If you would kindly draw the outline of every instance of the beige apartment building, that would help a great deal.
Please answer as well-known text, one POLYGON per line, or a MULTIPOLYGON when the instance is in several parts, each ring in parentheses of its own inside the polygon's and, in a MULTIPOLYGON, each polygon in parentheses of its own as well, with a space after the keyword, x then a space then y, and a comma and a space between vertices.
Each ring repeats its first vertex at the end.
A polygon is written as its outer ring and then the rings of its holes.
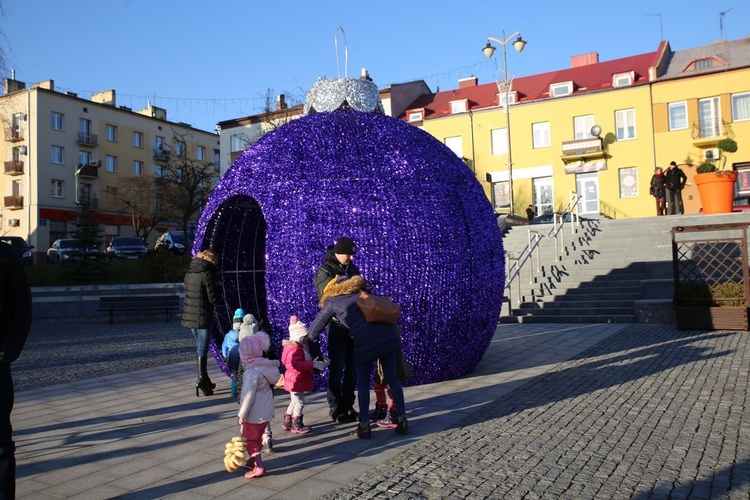
MULTIPOLYGON (((125 179, 142 176, 161 183, 169 152, 188 155, 196 159, 213 162, 218 174, 220 149, 218 134, 193 128, 188 124, 167 121, 167 110, 149 104, 147 108, 135 111, 125 106, 117 106, 115 89, 93 95, 90 101, 73 93, 56 91, 52 80, 29 85, 14 79, 5 79, 3 94, 0 98, 0 117, 4 131, 0 152, 4 166, 0 192, 2 203, 0 214, 0 235, 21 236, 33 247, 35 262, 44 262, 47 248, 57 239, 70 236, 77 214, 77 201, 86 202, 104 231, 103 246, 115 236, 131 236, 135 234, 130 216, 120 200, 119 190, 128 189, 125 179)), ((178 221, 169 221, 156 228, 156 233, 179 227, 178 221)), ((152 234, 149 242, 151 246, 157 234, 152 234)))

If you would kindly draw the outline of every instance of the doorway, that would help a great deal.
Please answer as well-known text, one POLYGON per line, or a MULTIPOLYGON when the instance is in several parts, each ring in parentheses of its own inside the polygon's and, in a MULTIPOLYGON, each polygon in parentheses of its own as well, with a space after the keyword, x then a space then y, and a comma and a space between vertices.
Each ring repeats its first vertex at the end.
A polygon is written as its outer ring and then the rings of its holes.
POLYGON ((536 214, 540 215, 553 212, 554 208, 553 185, 553 179, 550 175, 550 177, 533 178, 533 203, 536 214))
POLYGON ((582 197, 579 201, 578 212, 584 214, 599 214, 598 176, 596 172, 576 174, 576 184, 577 194, 582 197))

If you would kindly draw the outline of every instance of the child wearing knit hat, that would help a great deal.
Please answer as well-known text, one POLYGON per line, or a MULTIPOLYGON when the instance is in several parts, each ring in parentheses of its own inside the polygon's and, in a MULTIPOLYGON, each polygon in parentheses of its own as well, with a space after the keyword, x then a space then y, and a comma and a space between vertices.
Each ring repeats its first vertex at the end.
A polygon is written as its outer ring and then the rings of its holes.
POLYGON ((263 358, 263 353, 270 349, 270 337, 264 332, 258 332, 253 335, 244 336, 240 341, 239 350, 240 359, 243 369, 243 379, 238 416, 238 422, 242 429, 242 436, 247 439, 247 449, 250 459, 246 465, 251 470, 244 475, 248 479, 264 475, 266 470, 261 459, 264 432, 273 416, 274 408, 272 386, 279 379, 279 361, 263 358))
POLYGON ((242 308, 237 308, 233 317, 233 328, 226 333, 222 345, 222 354, 227 364, 233 375, 231 385, 231 394, 233 397, 237 396, 237 389, 239 366, 239 334, 245 313, 242 308))
POLYGON ((299 320, 297 316, 291 316, 289 327, 289 340, 282 341, 283 348, 282 357, 282 363, 286 369, 284 376, 284 389, 290 393, 291 401, 285 413, 282 428, 295 434, 308 434, 312 429, 303 423, 303 412, 305 404, 305 393, 315 390, 312 375, 313 369, 323 370, 326 365, 325 360, 313 360, 307 346, 307 325, 299 320))

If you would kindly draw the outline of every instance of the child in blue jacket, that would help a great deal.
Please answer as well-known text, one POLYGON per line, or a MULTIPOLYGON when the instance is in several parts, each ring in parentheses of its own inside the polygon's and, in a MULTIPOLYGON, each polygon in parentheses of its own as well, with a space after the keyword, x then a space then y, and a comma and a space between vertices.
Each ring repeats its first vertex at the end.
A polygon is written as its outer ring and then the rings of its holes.
POLYGON ((245 314, 243 309, 239 308, 234 312, 233 323, 233 328, 226 333, 222 345, 222 354, 227 363, 227 365, 233 374, 231 385, 231 396, 237 396, 237 383, 239 368, 239 331, 245 314))

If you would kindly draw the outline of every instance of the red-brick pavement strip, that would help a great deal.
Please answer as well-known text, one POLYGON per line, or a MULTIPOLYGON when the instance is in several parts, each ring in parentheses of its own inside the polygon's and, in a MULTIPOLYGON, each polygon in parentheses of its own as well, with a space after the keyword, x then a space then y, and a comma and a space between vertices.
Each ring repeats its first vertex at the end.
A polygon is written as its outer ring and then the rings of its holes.
POLYGON ((658 498, 750 498, 750 407, 748 400, 748 379, 750 375, 750 335, 746 332, 679 332, 672 326, 633 325, 492 403, 442 433, 427 438, 390 460, 324 498, 658 498))

